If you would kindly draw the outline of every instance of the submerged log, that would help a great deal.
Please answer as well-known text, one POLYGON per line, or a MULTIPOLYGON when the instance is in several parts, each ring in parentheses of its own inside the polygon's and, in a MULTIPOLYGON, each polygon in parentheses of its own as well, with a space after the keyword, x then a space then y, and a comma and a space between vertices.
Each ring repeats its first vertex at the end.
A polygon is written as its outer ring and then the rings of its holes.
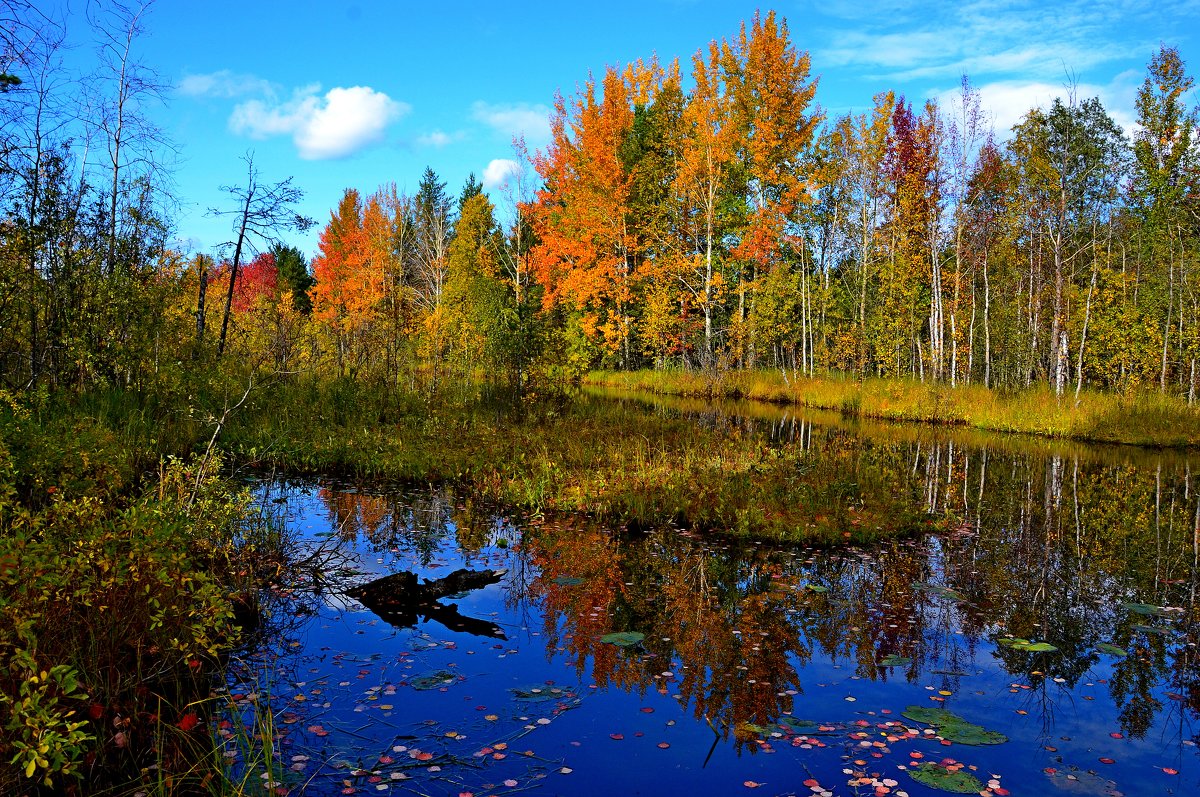
POLYGON ((500 581, 507 571, 503 570, 472 571, 464 568, 455 571, 440 579, 420 582, 416 574, 409 572, 396 573, 347 590, 347 595, 354 598, 390 624, 399 627, 414 627, 420 618, 434 620, 452 630, 499 639, 507 639, 503 631, 496 623, 461 615, 456 604, 441 604, 440 599, 482 588, 500 581))

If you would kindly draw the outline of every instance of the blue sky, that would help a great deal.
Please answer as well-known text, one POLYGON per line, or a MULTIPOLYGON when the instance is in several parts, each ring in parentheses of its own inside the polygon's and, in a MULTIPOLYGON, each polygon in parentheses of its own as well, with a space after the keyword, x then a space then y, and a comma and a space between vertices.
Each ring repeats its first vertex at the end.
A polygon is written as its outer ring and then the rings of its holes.
MULTIPOLYGON (((243 154, 252 149, 263 180, 273 182, 290 176, 307 194, 302 210, 323 225, 346 186, 368 191, 390 181, 411 192, 426 165, 433 167, 456 195, 469 172, 494 178, 515 134, 523 134, 533 149, 546 143, 546 117, 556 89, 569 96, 590 71, 656 54, 665 62, 677 57, 686 65, 694 52, 711 40, 732 35, 759 7, 756 3, 666 0, 596 3, 509 3, 360 0, 356 2, 159 0, 147 19, 147 35, 137 44, 142 60, 172 84, 166 107, 152 112, 181 151, 174 179, 182 203, 178 232, 193 250, 205 251, 229 237, 227 222, 205 216, 205 208, 229 202, 217 187, 244 179, 243 154)), ((1200 2, 951 2, 897 2, 820 3, 780 2, 772 7, 787 20, 796 46, 811 53, 813 74, 821 76, 817 100, 830 116, 868 109, 874 93, 891 88, 915 100, 953 97, 964 71, 978 88, 1001 136, 1033 104, 1047 104, 1073 80, 1081 98, 1096 95, 1127 130, 1134 117, 1134 94, 1160 41, 1179 48, 1193 75, 1200 66, 1200 2)), ((291 240, 312 255, 317 229, 291 240)))

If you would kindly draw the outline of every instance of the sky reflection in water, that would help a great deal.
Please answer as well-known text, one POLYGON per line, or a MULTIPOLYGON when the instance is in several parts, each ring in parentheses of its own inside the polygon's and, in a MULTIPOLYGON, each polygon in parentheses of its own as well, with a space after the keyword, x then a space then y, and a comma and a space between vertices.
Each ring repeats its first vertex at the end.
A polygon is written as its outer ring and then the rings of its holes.
MULTIPOLYGON (((270 774, 232 713, 217 731, 241 776, 291 793, 540 794, 936 794, 909 776, 914 769, 944 763, 942 774, 969 774, 996 794, 1187 794, 1200 786, 1196 749, 1200 672, 1194 641, 1198 502, 1186 459, 1078 450, 1026 452, 968 445, 924 431, 864 444, 862 456, 904 471, 912 501, 949 522, 948 531, 862 550, 825 551, 697 536, 671 528, 631 536, 574 519, 516 521, 442 489, 372 490, 321 483, 273 484, 261 488, 306 545, 337 546, 357 575, 330 573, 269 598, 275 612, 256 649, 237 659, 230 689, 242 719, 270 716, 278 740, 270 774), (347 586, 403 570, 434 580, 460 567, 507 570, 500 583, 441 600, 460 614, 500 628, 506 639, 454 631, 427 617, 396 628, 340 592, 347 586), (942 709, 1009 740, 993 745, 965 745, 950 726, 915 721, 911 706, 942 709), (622 630, 645 636, 625 647, 600 640, 622 630)), ((762 429, 779 445, 814 445, 845 430, 783 418, 762 429)))

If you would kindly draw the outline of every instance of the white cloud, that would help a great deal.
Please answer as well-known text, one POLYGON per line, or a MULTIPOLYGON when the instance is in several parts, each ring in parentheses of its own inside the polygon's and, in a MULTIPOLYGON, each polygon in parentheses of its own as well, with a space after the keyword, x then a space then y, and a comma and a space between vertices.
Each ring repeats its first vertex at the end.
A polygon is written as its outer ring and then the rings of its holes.
POLYGON ((482 181, 485 188, 494 189, 503 188, 510 178, 520 173, 521 166, 517 161, 510 159, 492 159, 483 171, 482 181))
POLYGON ((297 90, 290 101, 279 103, 250 100, 236 106, 229 120, 230 127, 234 132, 258 139, 287 134, 291 135, 301 158, 308 160, 320 160, 340 158, 383 140, 387 126, 407 113, 409 106, 369 87, 334 88, 318 97, 319 86, 314 85, 297 90))
POLYGON ((176 91, 185 96, 230 98, 254 94, 273 96, 276 91, 269 81, 247 74, 238 74, 226 69, 210 73, 186 75, 179 83, 176 91))
POLYGON ((523 136, 530 146, 537 146, 550 141, 550 127, 549 120, 551 109, 543 104, 519 103, 495 104, 479 101, 472 105, 472 117, 497 131, 512 137, 523 136))
MULTIPOLYGON (((979 92, 982 110, 989 115, 998 138, 1006 141, 1010 136, 1012 127, 1020 122, 1033 107, 1048 111, 1056 97, 1068 103, 1072 92, 1078 103, 1097 96, 1115 122, 1128 134, 1133 129, 1134 119, 1131 113, 1135 88, 1131 83, 1132 73, 1121 73, 1108 85, 1080 83, 1072 87, 1066 84, 1035 81, 997 81, 973 87, 979 92)), ((941 108, 950 109, 959 98, 959 89, 955 89, 937 93, 936 98, 941 108)))
POLYGON ((1138 8, 1136 4, 1098 0, 1062 0, 1056 3, 1012 2, 1008 0, 967 0, 957 3, 925 3, 865 2, 855 6, 862 18, 850 24, 843 18, 827 29, 828 43, 817 46, 813 62, 823 67, 846 67, 874 80, 906 81, 944 78, 965 73, 977 78, 1055 81, 1069 71, 1086 71, 1141 56, 1147 44, 1135 35, 1112 36, 1112 30, 1134 31, 1144 24, 1150 8, 1154 17, 1165 17, 1168 11, 1155 7, 1138 8))
POLYGON ((456 141, 461 140, 465 135, 461 132, 457 132, 450 134, 440 130, 435 130, 417 137, 416 144, 425 147, 442 148, 456 141))

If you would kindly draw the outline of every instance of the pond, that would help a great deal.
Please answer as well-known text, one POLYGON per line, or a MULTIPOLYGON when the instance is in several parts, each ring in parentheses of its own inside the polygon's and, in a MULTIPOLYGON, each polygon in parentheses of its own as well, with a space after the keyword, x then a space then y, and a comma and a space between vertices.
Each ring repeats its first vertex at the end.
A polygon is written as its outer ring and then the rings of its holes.
POLYGON ((231 661, 227 711, 216 719, 219 750, 246 787, 280 794, 555 795, 663 794, 842 795, 1028 794, 1155 795, 1200 790, 1200 665, 1196 603, 1200 553, 1200 500, 1188 457, 1176 454, 1064 445, 919 427, 845 424, 836 417, 669 402, 644 411, 688 417, 851 463, 841 473, 847 509, 828 521, 853 525, 898 502, 935 522, 932 532, 868 547, 814 549, 678 529, 615 530, 575 517, 520 517, 443 488, 364 486, 329 481, 264 480, 258 491, 312 560, 305 579, 264 597, 270 616, 249 647, 231 661), (890 473, 885 497, 853 478, 855 470, 890 473), (405 598, 419 583, 428 587, 423 604, 405 598), (462 568, 478 574, 469 584, 449 575, 462 568), (374 580, 404 571, 417 577, 400 582, 374 580))

